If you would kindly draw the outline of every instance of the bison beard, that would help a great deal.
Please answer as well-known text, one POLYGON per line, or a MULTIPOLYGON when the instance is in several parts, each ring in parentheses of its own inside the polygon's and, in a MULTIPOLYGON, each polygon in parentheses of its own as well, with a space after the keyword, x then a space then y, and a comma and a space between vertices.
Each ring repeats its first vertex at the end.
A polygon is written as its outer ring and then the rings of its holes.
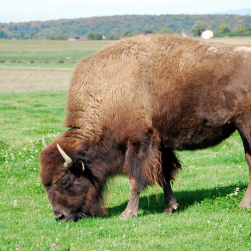
MULTIPOLYGON (((102 192, 107 179, 118 174, 124 174, 129 177, 130 197, 127 207, 120 217, 127 218, 137 216, 140 192, 148 185, 159 183, 163 188, 165 199, 164 213, 172 214, 178 207, 170 182, 181 167, 174 150, 191 150, 203 148, 217 144, 238 130, 243 140, 246 159, 251 173, 251 54, 248 49, 231 47, 178 36, 142 35, 131 38, 124 39, 114 43, 79 63, 73 75, 68 95, 66 126, 71 128, 44 148, 40 156, 41 168, 41 177, 57 220, 77 220, 83 217, 100 216, 105 213, 102 203, 102 192)), ((239 207, 251 208, 251 180, 239 207)))

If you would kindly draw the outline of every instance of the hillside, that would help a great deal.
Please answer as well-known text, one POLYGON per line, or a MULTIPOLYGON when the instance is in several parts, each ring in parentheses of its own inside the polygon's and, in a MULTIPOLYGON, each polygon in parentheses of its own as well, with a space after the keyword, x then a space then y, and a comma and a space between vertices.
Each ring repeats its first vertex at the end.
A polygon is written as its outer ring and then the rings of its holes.
POLYGON ((251 16, 233 15, 122 15, 120 16, 116 16, 96 17, 76 19, 65 19, 41 22, 39 21, 34 22, 14 23, 0 23, 0 38, 17 39, 66 39, 70 37, 75 37, 79 36, 86 37, 90 34, 101 34, 110 39, 117 39, 123 36, 127 36, 139 33, 148 33, 157 32, 164 33, 185 32, 192 35, 192 28, 195 23, 199 21, 204 22, 208 28, 215 29, 222 24, 227 24, 231 27, 231 31, 238 35, 240 27, 249 29, 251 22, 251 16))

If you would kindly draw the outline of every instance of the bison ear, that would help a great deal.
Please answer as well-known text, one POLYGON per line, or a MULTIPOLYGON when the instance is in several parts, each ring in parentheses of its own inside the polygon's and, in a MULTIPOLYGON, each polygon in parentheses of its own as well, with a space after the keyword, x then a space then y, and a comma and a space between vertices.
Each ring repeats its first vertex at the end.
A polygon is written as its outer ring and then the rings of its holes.
POLYGON ((84 161, 80 160, 80 162, 82 170, 83 172, 85 170, 85 166, 84 161))
POLYGON ((85 170, 86 172, 87 167, 85 158, 82 156, 78 156, 74 161, 74 165, 82 174, 85 170))

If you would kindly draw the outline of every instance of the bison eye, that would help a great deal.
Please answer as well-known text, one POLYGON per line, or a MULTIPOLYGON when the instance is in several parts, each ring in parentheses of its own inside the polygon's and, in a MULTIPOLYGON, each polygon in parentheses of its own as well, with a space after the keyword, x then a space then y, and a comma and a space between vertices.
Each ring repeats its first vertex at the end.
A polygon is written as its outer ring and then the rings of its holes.
POLYGON ((62 190, 65 189, 69 188, 71 186, 71 182, 69 177, 65 177, 61 178, 60 180, 58 180, 57 184, 58 188, 62 190))
POLYGON ((64 189, 68 187, 69 185, 69 181, 67 180, 65 180, 61 182, 61 188, 64 189))

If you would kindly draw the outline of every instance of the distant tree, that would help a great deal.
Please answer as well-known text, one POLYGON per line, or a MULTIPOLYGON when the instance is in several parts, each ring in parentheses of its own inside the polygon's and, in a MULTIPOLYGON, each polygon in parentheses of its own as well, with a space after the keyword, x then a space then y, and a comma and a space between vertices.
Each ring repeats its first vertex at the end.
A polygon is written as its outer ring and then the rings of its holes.
POLYGON ((238 27, 238 32, 241 36, 245 34, 247 30, 247 27, 241 26, 238 27))
POLYGON ((126 30, 122 31, 122 37, 130 37, 138 34, 140 32, 136 32, 131 30, 126 30))
POLYGON ((251 25, 250 27, 240 26, 239 26, 237 31, 237 35, 242 36, 251 36, 251 25))
POLYGON ((103 38, 102 34, 100 33, 89 33, 87 36, 89 40, 102 40, 103 38))
POLYGON ((35 35, 31 36, 31 39, 38 40, 42 39, 41 38, 39 34, 33 34, 35 35))
POLYGON ((160 30, 156 33, 163 34, 172 34, 175 32, 171 29, 169 29, 165 28, 160 30))
POLYGON ((0 39, 7 39, 8 37, 7 33, 3 32, 5 31, 0 31, 0 39))
POLYGON ((247 27, 246 31, 245 31, 244 35, 249 36, 251 36, 251 26, 247 27))
POLYGON ((201 21, 196 21, 198 22, 195 22, 191 29, 193 33, 194 36, 197 37, 201 36, 202 32, 206 30, 208 28, 209 28, 207 24, 206 23, 201 21))
POLYGON ((216 28, 215 32, 215 36, 225 36, 229 35, 229 34, 231 31, 231 26, 228 24, 225 23, 220 25, 216 28))
POLYGON ((146 34, 154 34, 156 32, 154 30, 148 29, 143 33, 146 34))
POLYGON ((111 34, 107 36, 107 40, 117 40, 120 38, 118 36, 114 34, 111 34))
POLYGON ((101 17, 83 18, 68 20, 57 20, 41 22, 36 21, 20 23, 0 23, 0 31, 2 31, 0 38, 6 38, 6 33, 9 39, 46 39, 50 34, 57 35, 66 35, 70 37, 75 37, 80 34, 87 38, 88 32, 92 32, 91 39, 101 39, 101 34, 111 35, 111 39, 132 36, 141 33, 149 33, 153 31, 157 31, 164 34, 175 33, 180 33, 184 30, 186 34, 192 34, 192 28, 194 36, 200 36, 202 31, 213 26, 214 30, 220 25, 226 23, 236 28, 227 35, 232 36, 250 36, 250 16, 226 15, 170 15, 158 15, 154 16, 148 15, 128 15, 101 17), (238 30, 239 25, 240 26, 244 27, 238 30), (100 35, 94 35, 98 33, 100 35))
POLYGON ((25 39, 25 33, 22 31, 21 30, 19 37, 18 35, 18 39, 22 39, 20 40, 25 39))
POLYGON ((47 39, 50 40, 66 40, 70 37, 67 35, 53 35, 51 34, 47 36, 47 39))

